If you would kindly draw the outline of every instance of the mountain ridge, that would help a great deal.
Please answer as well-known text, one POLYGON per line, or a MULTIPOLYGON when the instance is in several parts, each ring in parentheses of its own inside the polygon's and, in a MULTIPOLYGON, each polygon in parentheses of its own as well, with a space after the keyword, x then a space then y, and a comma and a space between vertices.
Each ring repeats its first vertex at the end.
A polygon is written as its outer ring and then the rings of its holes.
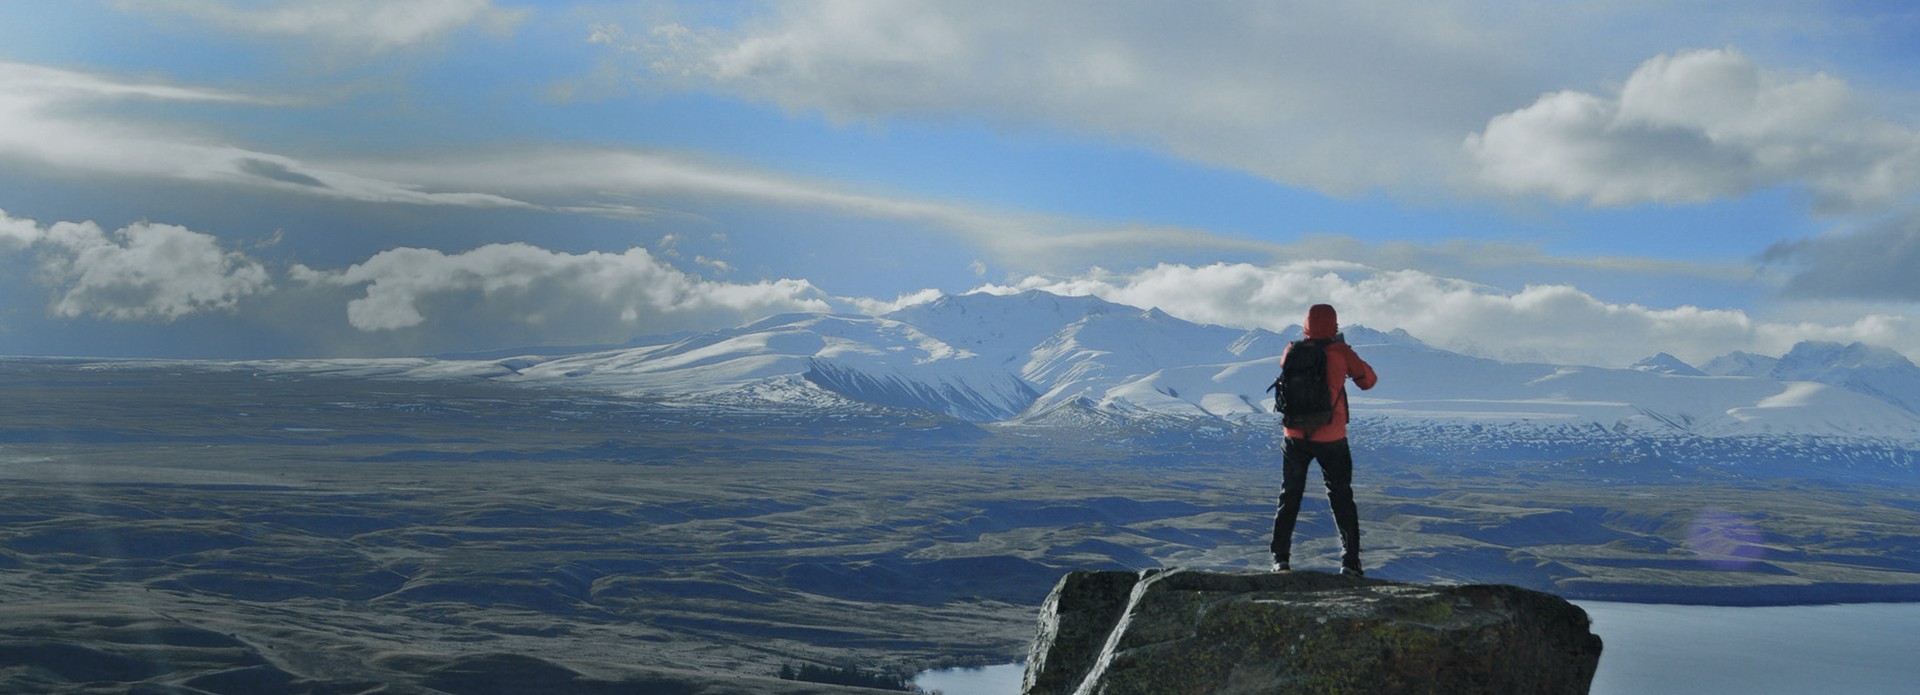
MULTIPOLYGON (((1287 343, 1301 336, 1298 324, 1278 332, 1203 324, 1094 297, 1028 293, 951 295, 877 316, 816 313, 779 314, 729 329, 631 343, 631 347, 566 355, 533 354, 479 361, 398 360, 354 366, 341 361, 278 361, 279 369, 370 369, 413 378, 482 378, 544 386, 580 387, 693 405, 704 402, 759 403, 768 408, 845 407, 852 403, 922 410, 972 422, 1028 426, 1195 422, 1258 425, 1274 418, 1265 392, 1287 343)), ((1824 436, 1920 441, 1920 369, 1890 349, 1809 341, 1778 360, 1738 352, 1709 363, 1718 377, 1663 352, 1625 369, 1501 361, 1461 354, 1426 344, 1402 330, 1383 332, 1356 325, 1345 327, 1345 339, 1382 374, 1378 389, 1349 389, 1354 417, 1396 426, 1502 427, 1715 437, 1824 436)))

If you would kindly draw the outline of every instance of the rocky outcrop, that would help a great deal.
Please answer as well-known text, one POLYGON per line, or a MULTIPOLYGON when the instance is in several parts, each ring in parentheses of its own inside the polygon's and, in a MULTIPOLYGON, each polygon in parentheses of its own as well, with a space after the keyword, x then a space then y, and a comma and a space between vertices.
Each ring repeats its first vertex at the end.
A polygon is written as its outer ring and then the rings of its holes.
POLYGON ((1239 574, 1176 570, 1073 572, 1062 578, 1043 605, 1038 634, 1029 654, 1024 695, 1296 693, 1586 694, 1602 650, 1583 609, 1552 595, 1505 585, 1427 586, 1312 572, 1239 574))

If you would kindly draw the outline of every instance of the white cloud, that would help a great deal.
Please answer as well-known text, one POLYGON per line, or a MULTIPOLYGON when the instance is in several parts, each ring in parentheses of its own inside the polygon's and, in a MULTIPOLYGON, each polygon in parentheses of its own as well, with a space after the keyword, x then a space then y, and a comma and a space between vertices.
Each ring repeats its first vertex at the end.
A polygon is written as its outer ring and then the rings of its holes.
POLYGON ((1778 355, 1800 340, 1869 341, 1920 356, 1920 324, 1898 314, 1869 314, 1849 324, 1763 322, 1739 310, 1683 306, 1664 308, 1603 301, 1569 285, 1532 285, 1515 292, 1411 270, 1385 271, 1347 262, 1301 261, 1262 266, 1223 263, 1203 266, 1163 265, 1123 274, 1099 270, 1068 278, 1031 277, 1009 286, 986 285, 979 291, 1002 292, 1038 289, 1069 295, 1093 295, 1133 306, 1155 307, 1189 320, 1233 326, 1279 329, 1302 322, 1309 305, 1325 302, 1337 307, 1343 324, 1358 324, 1381 330, 1400 328, 1440 347, 1498 359, 1623 366, 1662 350, 1696 362, 1738 349, 1778 355))
POLYGON ((337 199, 376 202, 487 207, 531 207, 528 203, 485 193, 426 191, 417 186, 311 165, 286 156, 220 143, 215 136, 185 132, 125 117, 98 115, 123 102, 202 102, 251 107, 284 106, 289 102, 211 89, 126 80, 40 66, 0 61, 0 157, 22 158, 63 170, 245 185, 337 199))
POLYGON ((1546 195, 1562 201, 1585 201, 1595 206, 1705 202, 1782 184, 1803 185, 1830 208, 1882 205, 1911 196, 1920 186, 1920 131, 1873 115, 1849 86, 1828 74, 1794 75, 1765 70, 1741 53, 1730 49, 1663 55, 1644 62, 1613 96, 1566 90, 1544 95, 1527 108, 1496 116, 1464 143, 1484 183, 1502 192, 1546 195))
POLYGON ((143 99, 166 101, 262 104, 277 103, 272 100, 209 88, 150 82, 129 82, 92 74, 30 64, 0 61, 0 84, 4 84, 9 99, 6 103, 16 109, 29 107, 42 108, 49 104, 87 100, 124 99, 143 99))
POLYGON ((34 220, 10 217, 4 209, 0 209, 0 250, 17 251, 28 247, 39 241, 46 233, 34 220))
POLYGON ((292 279, 311 285, 364 289, 364 294, 345 304, 348 323, 362 331, 373 332, 429 327, 437 330, 484 331, 503 335, 528 326, 547 339, 586 342, 628 338, 645 333, 732 325, 782 311, 825 311, 831 307, 824 294, 804 280, 787 279, 749 283, 714 282, 692 276, 659 261, 644 248, 635 247, 621 253, 562 253, 522 243, 491 244, 451 255, 435 249, 401 248, 381 252, 343 270, 318 270, 297 264, 290 272, 292 279))
POLYGON ((597 24, 592 35, 655 84, 719 90, 842 121, 983 119, 1012 127, 1062 128, 1156 148, 1196 161, 1248 171, 1276 180, 1344 194, 1382 185, 1428 186, 1456 156, 1459 138, 1483 122, 1491 107, 1528 92, 1514 85, 1527 65, 1508 54, 1520 31, 1477 15, 1494 14, 1468 3, 1236 3, 1199 6, 1167 3, 1041 3, 1007 0, 955 3, 932 0, 827 0, 782 5, 735 28, 663 23, 639 30, 597 24))
POLYGON ((1664 55, 1648 61, 1614 94, 1556 88, 1594 83, 1659 50, 1746 40, 1787 57, 1807 50, 1809 32, 1874 36, 1875 29, 1799 3, 1742 3, 1737 12, 1711 3, 1514 4, 1501 2, 1219 3, 1197 6, 1162 3, 893 0, 825 0, 779 5, 730 27, 658 21, 643 29, 597 24, 592 38, 651 86, 718 91, 844 122, 959 121, 1090 134, 1341 196, 1376 189, 1447 195, 1464 186, 1480 194, 1543 196, 1602 205, 1707 201, 1782 183, 1803 185, 1834 206, 1874 204, 1909 196, 1920 186, 1920 148, 1913 128, 1875 115, 1864 97, 1834 75, 1768 72, 1732 49, 1664 55))
POLYGON ((509 192, 523 197, 572 196, 588 192, 597 194, 671 196, 681 199, 738 200, 786 206, 816 208, 873 217, 939 220, 953 227, 984 227, 990 215, 964 207, 860 193, 823 181, 779 174, 774 172, 700 161, 688 157, 636 151, 555 149, 489 154, 351 162, 344 167, 384 179, 409 181, 434 186, 509 192))
POLYGON ((852 298, 842 297, 837 300, 851 306, 856 312, 872 315, 883 315, 906 307, 934 301, 945 295, 942 291, 930 288, 899 295, 892 300, 883 300, 867 298, 852 298))
POLYGON ((235 310, 242 298, 272 289, 268 273, 261 263, 239 252, 225 251, 215 237, 173 225, 140 222, 120 229, 109 235, 93 222, 59 222, 44 228, 32 220, 12 218, 0 209, 0 248, 38 251, 36 276, 58 295, 48 310, 59 317, 90 317, 117 320, 150 320, 168 322, 197 313, 235 310))
MULTIPOLYGON (((1162 227, 1113 227, 1067 218, 865 192, 832 182, 660 153, 552 148, 543 150, 341 163, 340 167, 381 180, 407 181, 438 188, 497 191, 518 200, 551 200, 583 195, 634 197, 671 202, 681 210, 733 207, 740 203, 775 206, 828 214, 906 222, 901 233, 932 233, 954 235, 985 247, 999 264, 1030 271, 1065 265, 1084 267, 1088 254, 1134 253, 1144 259, 1167 249, 1241 251, 1272 249, 1269 244, 1232 240, 1194 229, 1162 227)), ((679 239, 667 238, 656 249, 663 255, 677 255, 679 239)))
MULTIPOLYGON (((727 327, 779 312, 845 310, 881 314, 941 296, 932 288, 888 299, 830 296, 809 282, 795 279, 742 283, 710 281, 677 269, 642 247, 615 253, 564 253, 522 243, 492 244, 457 253, 418 248, 389 249, 341 270, 291 266, 292 287, 276 290, 261 262, 222 247, 212 236, 171 225, 140 222, 108 234, 92 223, 40 224, 0 213, 0 252, 35 253, 37 279, 53 291, 50 315, 164 322, 199 313, 241 311, 245 298, 271 292, 303 307, 332 305, 363 338, 333 341, 350 352, 355 344, 434 345, 460 350, 480 345, 611 342, 651 333, 727 327)), ((987 285, 977 291, 1004 292, 1031 289, 1093 295, 1134 306, 1157 307, 1187 319, 1217 324, 1278 329, 1299 322, 1313 302, 1335 303, 1345 323, 1384 329, 1401 328, 1441 347, 1502 359, 1620 366, 1662 350, 1697 362, 1737 349, 1780 355, 1800 340, 1861 340, 1920 356, 1920 321, 1896 308, 1870 312, 1855 305, 1801 306, 1798 318, 1760 319, 1743 311, 1685 306, 1663 308, 1602 300, 1569 284, 1535 284, 1513 291, 1415 270, 1385 270, 1355 262, 1322 260, 1275 263, 1164 264, 1123 273, 1096 269, 1070 276, 1034 276, 1007 286, 987 285)))
POLYGON ((491 33, 507 33, 531 12, 526 9, 495 8, 490 0, 288 0, 240 3, 220 0, 124 0, 119 3, 124 9, 180 16, 236 33, 307 40, 357 51, 384 52, 433 42, 463 28, 476 27, 491 33))

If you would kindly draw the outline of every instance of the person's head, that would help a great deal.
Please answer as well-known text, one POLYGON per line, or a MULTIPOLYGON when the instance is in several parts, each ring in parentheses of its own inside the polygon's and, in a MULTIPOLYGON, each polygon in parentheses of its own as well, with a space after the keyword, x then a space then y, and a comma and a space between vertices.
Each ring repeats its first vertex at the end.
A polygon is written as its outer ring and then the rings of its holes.
POLYGON ((1310 307, 1304 326, 1305 336, 1309 338, 1333 338, 1339 330, 1336 310, 1329 304, 1317 304, 1310 307))

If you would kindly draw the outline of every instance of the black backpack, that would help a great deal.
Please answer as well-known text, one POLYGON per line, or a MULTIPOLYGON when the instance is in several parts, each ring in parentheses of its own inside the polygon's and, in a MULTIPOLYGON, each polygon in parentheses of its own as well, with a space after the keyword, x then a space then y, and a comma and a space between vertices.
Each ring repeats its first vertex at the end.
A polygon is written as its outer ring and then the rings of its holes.
POLYGON ((1292 342, 1282 364, 1281 374, 1267 390, 1275 392, 1275 411, 1281 413, 1283 426, 1300 429, 1311 435, 1312 431, 1332 421, 1334 416, 1334 399, 1328 386, 1326 346, 1333 341, 1327 339, 1308 339, 1292 342))

